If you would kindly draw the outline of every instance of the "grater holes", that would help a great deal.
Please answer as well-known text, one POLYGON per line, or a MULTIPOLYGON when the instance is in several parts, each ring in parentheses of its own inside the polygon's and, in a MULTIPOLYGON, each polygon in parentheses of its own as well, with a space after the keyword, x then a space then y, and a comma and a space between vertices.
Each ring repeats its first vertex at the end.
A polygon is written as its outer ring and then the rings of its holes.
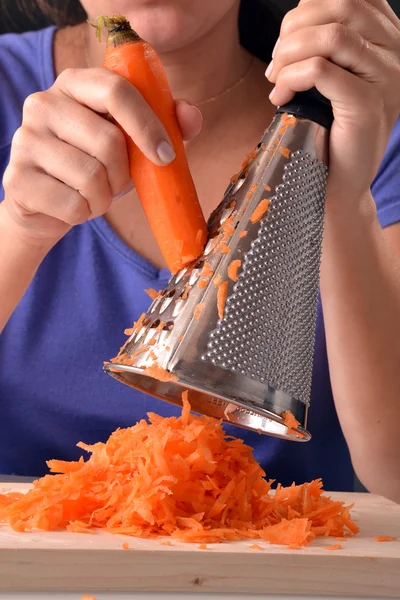
POLYGON ((187 273, 188 269, 189 268, 185 267, 177 273, 174 280, 175 284, 179 283, 185 275, 187 273))
POLYGON ((165 290, 163 294, 163 299, 160 306, 159 311, 160 314, 164 312, 172 302, 174 297, 176 293, 176 289, 174 288, 171 290, 165 290))
POLYGON ((192 271, 192 272, 189 279, 189 285, 192 286, 197 282, 200 277, 200 270, 196 269, 192 271))
POLYGON ((141 338, 147 330, 148 327, 150 323, 151 322, 149 318, 145 318, 142 323, 142 325, 138 332, 137 333, 134 339, 134 343, 141 339, 141 338))
POLYGON ((213 349, 208 349, 207 357, 221 355, 227 347, 234 348, 235 352, 229 352, 229 358, 234 362, 226 367, 263 383, 267 382, 298 397, 307 401, 311 383, 310 366, 313 360, 312 335, 318 296, 318 284, 317 275, 319 267, 318 253, 313 250, 315 236, 320 240, 323 217, 324 195, 326 179, 326 167, 299 151, 284 168, 283 186, 272 200, 268 219, 260 227, 258 238, 244 261, 241 279, 234 288, 226 320, 218 327, 213 349), (234 320, 240 322, 240 328, 228 327, 234 320), (256 361, 253 365, 247 361, 250 353, 256 361), (304 338, 302 327, 312 333, 304 338), (296 211, 291 211, 294 197, 296 202, 296 211), (296 323, 296 311, 300 315, 296 323), (224 336, 223 343, 219 335, 224 336))

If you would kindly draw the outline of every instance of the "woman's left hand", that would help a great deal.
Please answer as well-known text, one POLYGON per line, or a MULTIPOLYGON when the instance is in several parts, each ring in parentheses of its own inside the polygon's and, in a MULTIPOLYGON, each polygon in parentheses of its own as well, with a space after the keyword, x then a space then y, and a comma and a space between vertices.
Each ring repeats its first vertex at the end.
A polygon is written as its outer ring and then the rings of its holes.
POLYGON ((370 189, 371 184, 376 175, 393 127, 400 112, 400 21, 385 0, 301 0, 298 7, 287 14, 283 21, 280 36, 266 77, 276 85, 270 101, 277 106, 282 105, 291 100, 295 93, 315 87, 332 102, 334 118, 330 139, 330 170, 328 186, 328 201, 340 202, 342 198, 362 199, 370 189))

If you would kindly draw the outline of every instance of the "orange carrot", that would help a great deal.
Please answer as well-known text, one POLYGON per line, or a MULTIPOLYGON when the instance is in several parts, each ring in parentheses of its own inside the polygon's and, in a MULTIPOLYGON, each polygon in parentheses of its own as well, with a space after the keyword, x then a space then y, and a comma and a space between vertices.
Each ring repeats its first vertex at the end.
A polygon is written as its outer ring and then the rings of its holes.
POLYGON ((208 286, 208 281, 205 279, 200 279, 197 283, 197 287, 201 289, 203 289, 208 286))
POLYGON ((245 230, 241 232, 239 237, 242 238, 246 237, 248 233, 249 232, 245 230))
POLYGON ((128 543, 126 542, 122 544, 122 549, 125 550, 129 550, 130 547, 128 543))
POLYGON ((94 596, 90 595, 82 595, 81 598, 81 600, 96 600, 96 598, 94 596))
POLYGON ((227 296, 228 288, 228 281, 225 281, 219 285, 217 295, 217 300, 218 314, 220 319, 222 319, 224 315, 225 305, 227 296))
POLYGON ((270 190, 271 192, 271 189, 269 185, 265 184, 263 184, 264 189, 269 192, 270 190))
POLYGON ((194 319, 197 320, 199 319, 205 307, 205 303, 201 303, 197 305, 194 310, 194 319))
POLYGON ((325 550, 331 551, 338 550, 342 549, 342 545, 340 544, 336 544, 329 546, 325 547, 325 550))
POLYGON ((106 532, 144 538, 160 538, 160 544, 171 546, 167 538, 202 544, 239 540, 261 540, 297 548, 306 545, 316 537, 351 535, 358 531, 350 516, 350 508, 324 495, 321 480, 285 488, 279 485, 273 494, 264 472, 252 455, 252 449, 240 440, 227 436, 220 421, 192 414, 187 391, 182 396, 182 416, 165 418, 152 413, 133 427, 116 430, 106 442, 92 445, 78 444, 81 449, 91 455, 88 459, 71 462, 53 460, 47 463, 52 474, 37 480, 27 494, 11 492, 0 496, 0 522, 8 523, 15 531, 24 532, 34 529, 85 532, 101 529, 106 532))
POLYGON ((219 286, 221 285, 222 281, 222 277, 221 275, 217 275, 213 281, 214 285, 218 287, 219 286))
POLYGON ((122 76, 135 86, 164 125, 175 150, 176 157, 170 165, 158 166, 145 157, 130 137, 124 131, 127 143, 131 175, 153 233, 170 270, 174 273, 201 255, 208 235, 206 223, 202 212, 189 168, 179 125, 176 116, 174 102, 161 60, 152 47, 132 30, 129 23, 124 17, 118 15, 111 17, 100 17, 98 21, 98 33, 105 26, 108 32, 104 63, 104 67, 122 76))
POLYGON ((235 282, 237 282, 238 276, 238 271, 241 265, 241 260, 233 260, 230 264, 228 268, 228 275, 231 280, 235 282))
POLYGON ((270 204, 270 200, 268 199, 263 199, 259 204, 250 217, 250 222, 255 223, 259 221, 269 209, 270 204))
POLYGON ((203 543, 199 545, 199 549, 202 550, 207 550, 208 547, 207 546, 205 543, 203 543))
POLYGON ((147 295, 152 299, 154 300, 155 299, 159 296, 159 292, 158 292, 154 289, 153 288, 149 288, 144 290, 147 295))
POLYGON ((374 541, 379 542, 384 542, 397 541, 398 538, 394 536, 374 536, 374 541))

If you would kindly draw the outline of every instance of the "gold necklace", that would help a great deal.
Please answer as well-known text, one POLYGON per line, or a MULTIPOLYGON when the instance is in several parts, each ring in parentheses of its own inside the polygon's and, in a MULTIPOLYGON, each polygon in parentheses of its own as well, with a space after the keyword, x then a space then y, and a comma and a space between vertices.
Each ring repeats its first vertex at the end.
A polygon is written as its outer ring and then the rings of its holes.
MULTIPOLYGON (((197 107, 212 103, 231 92, 241 85, 248 77, 251 72, 253 67, 255 64, 255 57, 251 55, 251 59, 247 68, 244 74, 232 85, 213 96, 195 103, 197 107)), ((83 41, 85 52, 85 60, 87 69, 92 67, 89 55, 88 48, 88 42, 87 31, 86 26, 82 31, 83 37, 83 41)))
POLYGON ((195 103, 195 106, 202 106, 214 102, 220 98, 228 94, 234 90, 242 84, 248 77, 251 72, 253 67, 255 63, 255 58, 252 56, 248 67, 243 75, 233 84, 219 93, 209 98, 200 101, 195 103))

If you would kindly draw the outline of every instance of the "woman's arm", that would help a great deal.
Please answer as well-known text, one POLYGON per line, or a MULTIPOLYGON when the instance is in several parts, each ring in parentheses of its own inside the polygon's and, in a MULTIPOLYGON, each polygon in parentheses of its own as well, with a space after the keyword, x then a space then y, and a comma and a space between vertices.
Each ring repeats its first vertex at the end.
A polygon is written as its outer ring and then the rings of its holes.
POLYGON ((37 242, 29 244, 27 240, 20 238, 11 223, 4 203, 0 203, 0 333, 4 328, 9 318, 21 299, 32 280, 39 266, 50 248, 45 242, 37 242))
MULTIPOLYGON (((331 381, 336 408, 358 476, 368 488, 400 502, 400 435, 398 431, 400 420, 400 224, 384 231, 380 226, 370 189, 399 113, 400 99, 400 22, 385 0, 333 2, 325 0, 301 0, 299 7, 285 16, 280 38, 268 76, 276 85, 271 101, 277 105, 287 103, 296 92, 315 87, 332 102, 334 117, 330 138, 330 158, 321 277, 321 289, 331 381)), ((400 168, 397 175, 400 188, 400 168)))
POLYGON ((334 399, 343 431, 349 446, 354 467, 359 478, 370 491, 383 494, 400 503, 400 251, 400 223, 384 232, 378 221, 372 196, 368 194, 360 203, 341 203, 341 210, 328 210, 325 228, 321 277, 321 289, 330 373, 334 399), (388 237, 396 243, 391 244, 388 237))

